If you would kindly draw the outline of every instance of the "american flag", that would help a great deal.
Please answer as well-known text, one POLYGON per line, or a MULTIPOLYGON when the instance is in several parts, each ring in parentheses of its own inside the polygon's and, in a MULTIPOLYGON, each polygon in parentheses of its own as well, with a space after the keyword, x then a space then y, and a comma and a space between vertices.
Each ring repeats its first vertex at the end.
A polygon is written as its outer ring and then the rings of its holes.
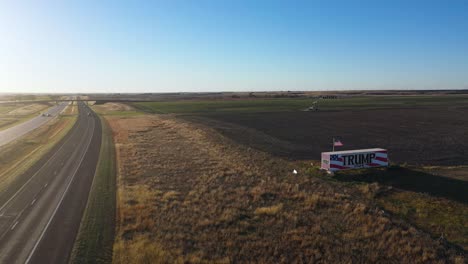
POLYGON ((342 142, 339 140, 334 140, 333 146, 335 147, 339 147, 343 146, 342 142))

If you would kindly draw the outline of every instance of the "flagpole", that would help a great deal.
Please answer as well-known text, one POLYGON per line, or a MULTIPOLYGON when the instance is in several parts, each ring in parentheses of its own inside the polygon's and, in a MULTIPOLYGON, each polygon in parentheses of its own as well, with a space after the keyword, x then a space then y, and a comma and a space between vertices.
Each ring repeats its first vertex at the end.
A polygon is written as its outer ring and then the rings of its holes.
POLYGON ((334 152, 335 140, 335 138, 333 138, 332 149, 333 153, 334 152))

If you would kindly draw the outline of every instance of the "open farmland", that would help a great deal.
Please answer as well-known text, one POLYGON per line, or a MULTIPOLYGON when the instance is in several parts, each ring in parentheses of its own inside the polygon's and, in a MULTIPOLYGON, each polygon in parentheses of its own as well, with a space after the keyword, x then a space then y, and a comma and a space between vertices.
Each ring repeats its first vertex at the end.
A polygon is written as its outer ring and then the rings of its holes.
MULTIPOLYGON (((330 150, 331 136, 325 132, 331 130, 341 136, 347 148, 361 147, 395 141, 389 148, 392 154, 401 153, 402 160, 421 150, 420 141, 434 154, 435 145, 445 142, 463 154, 464 148, 451 141, 458 137, 465 138, 463 116, 466 97, 419 97, 403 98, 399 104, 393 96, 324 101, 322 111, 316 112, 301 111, 311 102, 303 99, 149 102, 131 104, 136 108, 158 114, 146 115, 107 103, 95 106, 108 120, 113 130, 117 153, 118 173, 117 229, 113 261, 117 263, 145 263, 154 258, 164 262, 273 262, 340 262, 351 259, 357 262, 431 262, 444 261, 463 263, 468 243, 466 184, 463 167, 456 166, 457 176, 452 179, 431 174, 434 167, 394 167, 390 170, 357 171, 331 178, 318 171, 317 161, 321 151, 330 150), (330 122, 322 119, 331 117, 351 122, 330 122), (298 177, 291 174, 292 168, 299 171, 298 177), (362 139, 357 134, 374 135, 362 139), (412 108, 407 106, 408 101, 417 106, 412 108), (433 126, 440 121, 444 126, 433 126), (412 139, 416 142, 406 147, 412 139), (340 131, 349 129, 348 134, 340 131)), ((412 164, 463 164, 464 160, 459 163, 452 163, 455 157, 424 156, 411 159, 412 164)), ((453 167, 438 166, 437 170, 450 175, 453 167)))
POLYGON ((468 108, 447 109, 437 108, 401 108, 395 109, 352 110, 313 112, 300 112, 260 113, 213 115, 208 122, 228 136, 244 144, 256 146, 260 149, 274 154, 292 159, 320 159, 320 153, 331 150, 332 137, 339 136, 345 145, 339 150, 381 147, 389 149, 391 162, 427 165, 457 165, 468 164, 468 143, 467 139, 468 122, 465 122, 468 108), (244 132, 246 128, 258 131, 266 135, 263 139, 259 136, 251 136, 244 132), (277 139, 278 144, 272 144, 264 140, 270 137, 277 139), (217 126, 213 120, 221 122, 217 126))
POLYGON ((468 164, 468 143, 467 139, 468 123, 465 118, 468 113, 468 96, 410 96, 402 97, 390 96, 374 97, 352 97, 333 100, 323 100, 319 102, 320 111, 316 112, 301 111, 311 104, 312 100, 298 99, 223 101, 191 101, 140 103, 134 105, 141 109, 158 113, 178 113, 186 118, 209 125, 237 142, 283 157, 294 159, 308 159, 319 160, 321 152, 330 150, 332 137, 339 136, 345 145, 341 150, 361 148, 381 147, 389 149, 391 162, 430 165, 457 165, 468 164))
POLYGON ((387 96, 345 97, 334 100, 320 100, 320 112, 311 112, 303 111, 315 99, 285 99, 186 101, 132 103, 136 108, 153 113, 166 113, 197 126, 208 127, 226 138, 251 150, 255 149, 289 162, 309 175, 315 177, 321 151, 331 151, 332 136, 340 136, 345 145, 342 149, 381 147, 389 149, 391 162, 399 166, 387 172, 363 171, 351 172, 334 178, 324 177, 326 181, 340 181, 354 185, 365 193, 371 201, 386 211, 428 233, 435 239, 444 239, 465 249, 468 249, 468 227, 465 222, 468 217, 467 197, 468 189, 468 140, 466 114, 468 114, 468 97, 462 95, 458 96, 436 95, 432 96, 387 96))
POLYGON ((315 97, 285 98, 274 99, 270 98, 248 99, 237 99, 229 98, 209 100, 183 100, 144 102, 133 103, 133 105, 138 108, 147 112, 162 113, 197 114, 220 113, 228 113, 230 112, 237 113, 280 112, 284 111, 293 112, 307 108, 315 101, 319 100, 319 105, 322 110, 330 111, 333 110, 360 109, 399 108, 448 106, 467 106, 468 102, 468 95, 440 95, 418 95, 398 96, 394 95, 376 96, 350 96, 348 95, 338 96, 338 99, 325 99, 321 100, 315 97))

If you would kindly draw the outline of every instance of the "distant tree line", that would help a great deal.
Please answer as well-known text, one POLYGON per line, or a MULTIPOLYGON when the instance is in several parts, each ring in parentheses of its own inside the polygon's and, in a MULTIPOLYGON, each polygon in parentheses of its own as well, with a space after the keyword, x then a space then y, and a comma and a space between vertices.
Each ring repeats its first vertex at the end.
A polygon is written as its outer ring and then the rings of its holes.
POLYGON ((34 95, 17 95, 14 97, 16 101, 20 101, 35 100, 36 98, 36 96, 34 95))

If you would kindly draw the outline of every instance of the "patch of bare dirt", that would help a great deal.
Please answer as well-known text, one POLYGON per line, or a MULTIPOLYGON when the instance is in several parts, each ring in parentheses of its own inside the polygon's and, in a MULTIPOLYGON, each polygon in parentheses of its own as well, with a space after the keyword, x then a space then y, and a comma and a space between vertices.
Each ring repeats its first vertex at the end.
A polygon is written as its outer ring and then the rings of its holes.
POLYGON ((99 112, 105 113, 107 112, 126 111, 132 111, 136 110, 131 106, 126 104, 119 103, 110 102, 100 105, 94 105, 93 108, 99 112))

